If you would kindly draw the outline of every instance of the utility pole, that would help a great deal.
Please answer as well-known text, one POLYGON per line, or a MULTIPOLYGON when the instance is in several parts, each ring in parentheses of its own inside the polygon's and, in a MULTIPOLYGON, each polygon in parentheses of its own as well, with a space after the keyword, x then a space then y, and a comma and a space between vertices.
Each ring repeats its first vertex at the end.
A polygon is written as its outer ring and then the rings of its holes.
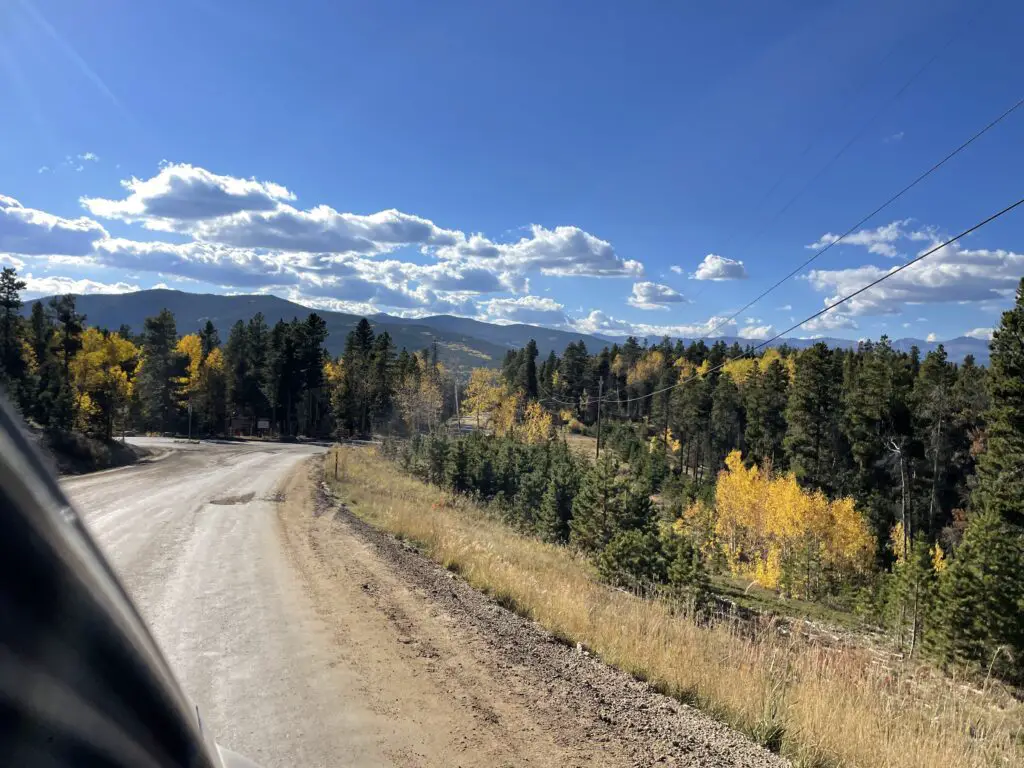
POLYGON ((597 432, 596 459, 599 459, 601 444, 601 410, 603 395, 603 378, 599 380, 599 388, 597 408, 597 432))
POLYGON ((188 405, 188 438, 190 442, 192 438, 192 416, 193 408, 192 403, 190 398, 188 405))

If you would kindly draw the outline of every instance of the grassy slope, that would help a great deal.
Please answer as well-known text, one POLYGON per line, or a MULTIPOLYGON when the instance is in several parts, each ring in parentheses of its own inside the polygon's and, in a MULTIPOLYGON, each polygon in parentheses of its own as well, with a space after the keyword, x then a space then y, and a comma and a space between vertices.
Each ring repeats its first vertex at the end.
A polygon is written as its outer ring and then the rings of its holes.
POLYGON ((882 665, 867 649, 826 649, 764 628, 754 633, 722 624, 707 628, 675 613, 668 605, 639 599, 595 582, 590 566, 567 550, 518 535, 465 499, 454 499, 402 473, 370 450, 344 447, 333 449, 326 462, 328 478, 351 508, 371 523, 422 544, 431 557, 460 572, 474 585, 527 615, 570 642, 583 642, 607 662, 652 682, 662 690, 694 704, 781 751, 799 765, 904 766, 919 768, 1020 764, 1024 757, 1020 734, 1024 725, 1024 706, 992 687, 979 692, 951 682, 922 667, 882 665))

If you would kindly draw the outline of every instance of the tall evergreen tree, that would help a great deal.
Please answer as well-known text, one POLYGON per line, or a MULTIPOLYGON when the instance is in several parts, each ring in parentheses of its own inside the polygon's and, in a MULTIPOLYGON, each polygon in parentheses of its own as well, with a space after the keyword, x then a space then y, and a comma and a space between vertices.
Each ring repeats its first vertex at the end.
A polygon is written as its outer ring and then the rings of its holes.
POLYGON ((142 416, 147 427, 161 431, 174 431, 177 427, 177 381, 181 373, 182 362, 176 352, 177 333, 174 315, 166 308, 155 316, 146 318, 142 338, 143 363, 137 380, 136 391, 141 407, 142 416))
POLYGON ((18 278, 15 268, 4 267, 0 273, 0 381, 16 398, 23 406, 26 404, 25 379, 27 368, 22 350, 23 326, 20 310, 22 306, 20 294, 26 287, 26 282, 18 278))
POLYGON ((794 375, 785 417, 789 427, 784 444, 790 466, 802 483, 818 488, 834 491, 837 485, 835 473, 840 463, 839 432, 840 397, 839 376, 833 353, 826 344, 819 342, 801 353, 796 359, 794 375))
POLYGON ((52 428, 64 431, 70 430, 73 426, 75 414, 75 398, 70 375, 70 364, 73 357, 81 348, 85 316, 76 311, 75 297, 70 294, 52 298, 50 302, 50 309, 55 322, 55 332, 53 338, 58 368, 53 379, 49 384, 51 411, 48 422, 52 428))
POLYGON ((199 333, 201 344, 202 357, 204 358, 210 354, 214 349, 220 347, 220 339, 219 334, 212 321, 208 319, 202 328, 199 333))
POLYGON ((756 363, 753 372, 746 382, 745 394, 746 422, 744 437, 749 457, 759 465, 770 465, 778 470, 785 469, 785 456, 783 445, 787 429, 786 417, 789 383, 788 373, 782 362, 776 358, 762 371, 756 363))
POLYGON ((717 473, 726 455, 734 449, 743 450, 742 440, 744 427, 744 417, 740 392, 733 379, 727 372, 718 377, 712 397, 711 422, 711 435, 713 471, 717 473))
POLYGON ((993 335, 988 380, 990 400, 986 416, 986 449, 979 459, 977 470, 977 488, 971 503, 977 509, 991 510, 1024 534, 1024 279, 1022 279, 1017 294, 1015 306, 1003 314, 1000 325, 993 335))
POLYGON ((530 399, 536 399, 538 394, 537 381, 537 372, 536 359, 538 355, 538 349, 535 341, 531 338, 523 350, 522 361, 518 368, 515 384, 530 399))

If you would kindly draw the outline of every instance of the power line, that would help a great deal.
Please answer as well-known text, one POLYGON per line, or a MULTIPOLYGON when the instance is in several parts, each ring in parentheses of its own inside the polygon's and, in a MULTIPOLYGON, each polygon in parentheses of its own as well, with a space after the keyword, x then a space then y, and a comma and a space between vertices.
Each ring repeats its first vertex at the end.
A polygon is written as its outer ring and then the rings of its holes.
POLYGON ((806 267, 903 196, 1009 116, 1024 105, 1023 97, 928 169, 919 175, 912 181, 845 231, 842 235, 828 243, 782 278, 766 289, 734 313, 723 318, 699 338, 707 338, 724 325, 730 322, 800 272, 806 267))
POLYGON ((642 400, 671 390, 703 376, 721 369, 728 363, 753 354, 809 322, 833 310, 897 274, 914 265, 943 248, 956 242, 1024 204, 1024 198, 1021 198, 996 213, 914 258, 818 311, 768 339, 732 358, 728 358, 721 363, 709 369, 702 374, 697 374, 677 383, 645 395, 618 401, 623 404, 642 400))
MULTIPOLYGON (((806 181, 794 195, 753 233, 746 238, 747 241, 760 235, 786 212, 791 206, 855 144, 859 141, 881 114, 898 100, 916 81, 950 46, 956 39, 972 27, 991 4, 987 3, 978 8, 977 12, 965 25, 957 27, 941 46, 914 72, 890 98, 881 103, 869 117, 838 151, 806 181)), ((792 169, 791 163, 758 202, 754 209, 755 215, 787 177, 792 169)), ((795 158, 794 162, 801 160, 816 142, 817 137, 807 144, 803 151, 795 158)), ((720 252, 726 252, 735 239, 737 230, 733 230, 720 252)), ((887 61, 900 45, 896 43, 883 58, 881 63, 887 61)), ((695 296, 694 301, 706 289, 702 286, 695 296)), ((819 134, 824 127, 824 122, 814 134, 819 134)))
POLYGON ((746 350, 741 354, 724 360, 701 374, 696 374, 676 383, 640 396, 614 401, 623 404, 640 401, 672 390, 721 369, 730 362, 752 355, 807 323, 833 310, 919 262, 940 250, 958 241, 1024 204, 1023 197, 983 220, 872 281, 849 294, 839 299, 775 335, 746 350))

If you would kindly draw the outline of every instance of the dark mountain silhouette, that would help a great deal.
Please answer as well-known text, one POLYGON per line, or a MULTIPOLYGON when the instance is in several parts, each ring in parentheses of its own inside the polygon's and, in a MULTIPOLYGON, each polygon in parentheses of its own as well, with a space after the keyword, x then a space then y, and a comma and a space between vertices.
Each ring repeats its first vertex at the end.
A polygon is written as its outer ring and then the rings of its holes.
MULTIPOLYGON (((83 295, 76 298, 79 311, 86 315, 88 324, 115 330, 125 323, 136 333, 141 332, 145 318, 154 315, 164 308, 175 314, 179 334, 196 331, 209 319, 216 325, 223 341, 237 320, 246 321, 260 311, 271 326, 280 319, 303 318, 313 310, 325 319, 330 335, 327 341, 328 350, 335 355, 342 351, 346 335, 360 319, 360 315, 314 309, 271 295, 239 295, 197 294, 165 289, 152 289, 132 293, 83 295)), ((499 365, 507 350, 523 347, 531 338, 536 341, 541 357, 545 357, 551 349, 560 354, 568 344, 582 340, 592 353, 620 339, 523 324, 502 325, 447 315, 441 315, 412 319, 396 317, 381 313, 367 317, 377 332, 388 331, 398 348, 414 351, 430 347, 436 341, 440 359, 450 366, 462 368, 499 365)), ((916 344, 923 355, 943 343, 951 361, 959 362, 968 354, 973 354, 979 364, 988 364, 988 341, 964 337, 941 342, 904 338, 892 341, 896 349, 907 351, 916 344)), ((774 343, 802 349, 821 340, 833 347, 855 347, 857 341, 837 338, 806 339, 788 338, 774 343)), ((738 343, 743 348, 759 342, 735 337, 721 337, 728 344, 738 343)), ((34 301, 27 301, 22 312, 27 316, 34 301)), ((646 344, 660 343, 660 337, 647 337, 646 344)), ((693 339, 683 338, 684 345, 693 339)))

